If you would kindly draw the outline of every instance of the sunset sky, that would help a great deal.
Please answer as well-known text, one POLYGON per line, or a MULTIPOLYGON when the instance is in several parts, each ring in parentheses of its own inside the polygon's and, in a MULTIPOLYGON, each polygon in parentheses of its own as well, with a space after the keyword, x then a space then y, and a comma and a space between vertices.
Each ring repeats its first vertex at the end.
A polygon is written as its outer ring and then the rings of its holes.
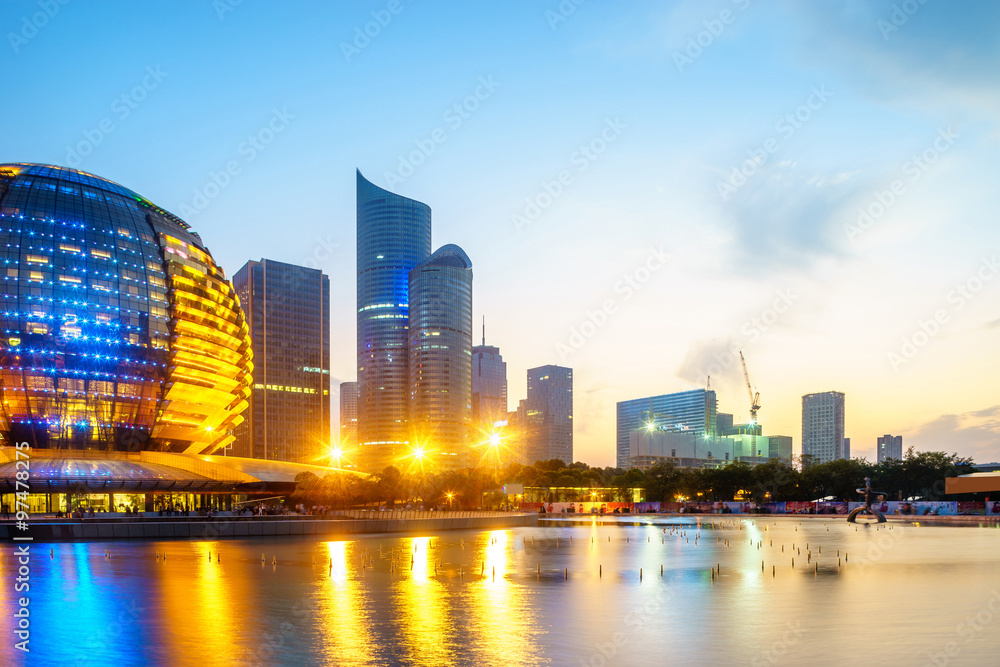
POLYGON ((268 258, 319 267, 331 276, 333 374, 338 382, 355 378, 355 169, 380 186, 427 203, 433 210, 433 244, 458 243, 474 261, 474 319, 486 316, 487 342, 499 346, 507 363, 511 409, 526 392, 525 369, 554 362, 575 369, 575 458, 596 466, 614 464, 616 401, 703 387, 709 374, 723 411, 747 419, 749 403, 736 351, 743 350, 759 396, 764 433, 792 435, 799 454, 801 395, 825 390, 845 391, 852 455, 874 458, 875 439, 886 432, 904 436, 904 446, 960 453, 981 462, 1000 461, 1000 224, 1000 5, 984 2, 607 2, 265 2, 261 0, 1 3, 3 95, 0 160, 70 165, 119 182, 190 222, 231 277, 248 259, 268 258))

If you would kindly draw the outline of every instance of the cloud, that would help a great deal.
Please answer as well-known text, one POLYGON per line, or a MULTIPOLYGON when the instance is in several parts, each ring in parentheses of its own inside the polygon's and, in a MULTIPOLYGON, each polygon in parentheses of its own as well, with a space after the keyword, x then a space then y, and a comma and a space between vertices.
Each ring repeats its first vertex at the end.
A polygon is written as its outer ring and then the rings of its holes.
POLYGON ((949 453, 956 452, 960 455, 972 457, 975 462, 980 463, 994 462, 1000 459, 1000 404, 990 407, 959 414, 943 414, 921 425, 913 435, 904 439, 904 446, 912 445, 919 451, 944 451, 949 453))
POLYGON ((889 0, 874 2, 856 0, 846 3, 811 3, 789 2, 784 5, 786 14, 802 26, 795 33, 809 38, 800 42, 799 49, 810 59, 835 67, 850 76, 858 87, 871 97, 888 100, 898 99, 912 105, 918 98, 927 106, 973 107, 995 118, 1000 100, 1000 80, 996 76, 996 63, 1000 50, 996 35, 1000 30, 1000 4, 979 2, 913 2, 910 13, 903 12, 902 6, 912 4, 889 0))

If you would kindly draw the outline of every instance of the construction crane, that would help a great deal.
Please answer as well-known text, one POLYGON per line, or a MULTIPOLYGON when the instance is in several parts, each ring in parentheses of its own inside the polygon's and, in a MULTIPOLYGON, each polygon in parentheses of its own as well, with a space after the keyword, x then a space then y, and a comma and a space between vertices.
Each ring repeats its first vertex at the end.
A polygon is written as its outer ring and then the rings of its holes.
POLYGON ((750 408, 751 424, 757 424, 757 414, 760 408, 759 397, 759 392, 755 392, 752 387, 745 361, 742 351, 740 351, 740 357, 744 375, 751 404, 750 408))

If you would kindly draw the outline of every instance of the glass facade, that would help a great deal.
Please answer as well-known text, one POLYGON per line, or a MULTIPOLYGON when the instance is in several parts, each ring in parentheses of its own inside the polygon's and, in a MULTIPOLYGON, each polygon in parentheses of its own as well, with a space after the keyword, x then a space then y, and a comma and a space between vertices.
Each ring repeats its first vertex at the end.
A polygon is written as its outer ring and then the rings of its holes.
POLYGON ((427 205, 378 188, 363 177, 359 171, 357 175, 357 261, 358 463, 363 470, 378 471, 397 462, 397 458, 408 453, 410 437, 408 422, 409 394, 408 322, 409 318, 409 273, 431 255, 431 211, 427 205))
POLYGON ((836 459, 849 458, 849 453, 844 450, 845 416, 845 395, 840 392, 831 391, 806 395, 802 399, 802 455, 813 457, 813 463, 825 463, 836 459))
POLYGON ((527 424, 527 458, 529 465, 541 460, 557 458, 568 464, 573 462, 573 369, 552 365, 547 365, 527 370, 526 420, 527 424))
POLYGON ((254 382, 246 422, 237 429, 233 452, 237 456, 292 462, 310 462, 326 454, 330 439, 330 331, 329 278, 319 270, 265 259, 247 262, 234 276, 233 281, 246 314, 251 333, 255 363, 254 382))
POLYGON ((473 421, 478 428, 485 428, 507 419, 507 367, 497 346, 486 346, 484 334, 482 345, 472 347, 473 369, 472 389, 473 421))
POLYGON ((409 273, 409 344, 410 420, 414 447, 427 451, 435 465, 447 469, 463 468, 471 462, 469 455, 472 419, 472 264, 465 252, 456 245, 445 245, 409 273))
POLYGON ((0 347, 0 387, 3 409, 0 421, 2 444, 26 441, 39 448, 182 451, 208 454, 228 445, 247 405, 253 368, 248 329, 235 292, 189 225, 123 186, 77 170, 36 164, 0 164, 0 256, 4 277, 0 347))
POLYGON ((617 402, 616 456, 616 466, 620 468, 629 468, 629 452, 630 432, 645 426, 652 412, 657 431, 672 432, 690 431, 700 435, 715 435, 719 432, 717 425, 717 400, 715 391, 701 389, 689 391, 617 402))

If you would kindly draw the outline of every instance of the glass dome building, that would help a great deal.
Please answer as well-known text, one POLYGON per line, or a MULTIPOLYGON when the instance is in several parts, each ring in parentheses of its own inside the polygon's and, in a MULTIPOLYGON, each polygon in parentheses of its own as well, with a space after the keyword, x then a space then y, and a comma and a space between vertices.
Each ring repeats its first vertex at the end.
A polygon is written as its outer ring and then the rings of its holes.
POLYGON ((249 331, 235 291, 198 236, 184 221, 116 183, 73 169, 43 164, 0 164, 0 258, 4 281, 0 309, 0 445, 28 442, 33 448, 135 451, 148 450, 210 454, 228 445, 247 405, 253 368, 249 331))

